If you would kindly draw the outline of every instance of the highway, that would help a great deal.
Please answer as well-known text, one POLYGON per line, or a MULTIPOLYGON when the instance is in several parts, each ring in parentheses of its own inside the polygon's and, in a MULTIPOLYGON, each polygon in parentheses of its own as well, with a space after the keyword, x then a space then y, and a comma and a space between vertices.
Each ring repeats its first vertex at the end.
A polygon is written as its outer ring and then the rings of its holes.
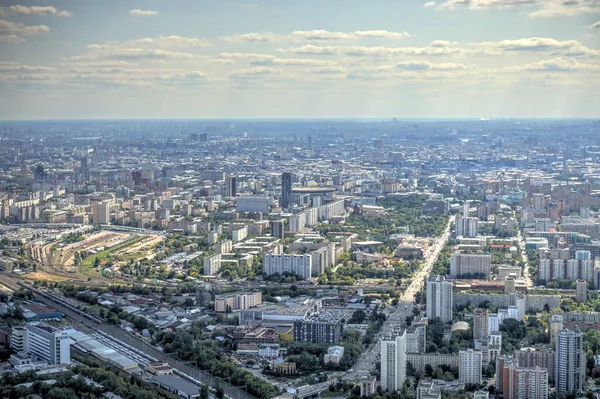
POLYGON ((430 274, 433 266, 442 250, 448 241, 451 231, 451 227, 454 221, 454 215, 450 219, 443 233, 432 245, 426 254, 426 259, 422 267, 413 277, 412 283, 403 294, 401 299, 395 309, 389 313, 387 318, 380 331, 375 338, 375 343, 360 356, 352 372, 348 374, 346 378, 353 380, 374 370, 379 358, 380 353, 381 339, 390 336, 394 329, 398 329, 405 321, 407 316, 411 315, 415 299, 416 293, 422 289, 426 280, 430 274))

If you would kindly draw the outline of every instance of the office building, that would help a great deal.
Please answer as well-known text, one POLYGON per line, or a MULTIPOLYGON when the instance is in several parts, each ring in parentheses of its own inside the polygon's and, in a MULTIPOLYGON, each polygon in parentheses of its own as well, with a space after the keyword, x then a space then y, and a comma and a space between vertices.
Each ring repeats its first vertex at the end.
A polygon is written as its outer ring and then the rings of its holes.
POLYGON ((440 387, 434 383, 431 379, 421 379, 416 389, 416 399, 441 399, 442 395, 440 387))
POLYGON ((271 231, 274 238, 283 239, 285 238, 284 221, 283 219, 279 220, 275 220, 270 222, 271 231))
POLYGON ((476 384, 480 384, 482 380, 482 353, 480 350, 468 349, 463 349, 459 351, 459 381, 465 384, 469 383, 476 384))
POLYGON ((27 353, 29 350, 28 346, 27 331, 26 327, 13 327, 11 332, 10 341, 10 346, 12 350, 18 353, 23 352, 27 353))
POLYGON ((341 339, 342 329, 341 317, 338 317, 338 314, 331 312, 325 312, 318 315, 313 316, 307 319, 300 319, 294 320, 294 341, 299 342, 326 343, 336 343, 341 339))
POLYGON ((384 391, 397 391, 401 389, 406 379, 406 366, 407 362, 406 355, 406 330, 400 335, 399 335, 394 339, 381 341, 381 386, 384 391))
POLYGON ((281 178, 282 176, 282 189, 281 202, 280 204, 282 208, 286 208, 290 206, 290 202, 292 193, 292 174, 289 172, 283 172, 281 178))
POLYGON ((283 275, 285 273, 294 274, 304 279, 310 278, 312 274, 312 256, 309 254, 265 254, 263 259, 264 265, 264 274, 267 276, 275 274, 283 275))
POLYGON ((573 331, 565 329, 557 333, 556 338, 555 361, 555 385, 557 394, 564 394, 570 392, 578 392, 582 390, 586 367, 585 356, 583 349, 583 334, 579 331, 573 331))
MULTIPOLYGON (((70 364, 70 342, 68 333, 57 329, 49 325, 41 323, 30 323, 23 329, 16 329, 15 343, 20 344, 21 352, 28 352, 32 358, 46 361, 49 365, 64 364, 70 364)), ((11 345, 13 341, 11 338, 11 345)))
POLYGON ((478 219, 473 217, 458 217, 455 222, 456 226, 456 237, 466 237, 473 238, 478 235, 478 219))
POLYGON ((481 339, 488 336, 488 309, 477 308, 474 310, 473 323, 473 339, 481 339))
POLYGON ((465 254, 458 251, 451 254, 450 275, 455 277, 468 275, 475 276, 490 277, 491 271, 491 255, 487 254, 465 254))
POLYGON ((227 176, 225 180, 225 186, 226 196, 229 197, 236 197, 237 195, 237 178, 233 176, 227 176))
POLYGON ((577 280, 576 285, 576 302, 579 303, 585 303, 587 300, 587 281, 583 280, 577 280))
POLYGON ((452 321, 453 303, 453 286, 452 282, 446 281, 444 277, 439 275, 435 276, 430 276, 427 281, 426 290, 426 300, 427 318, 432 319, 438 317, 444 322, 448 322, 452 321))

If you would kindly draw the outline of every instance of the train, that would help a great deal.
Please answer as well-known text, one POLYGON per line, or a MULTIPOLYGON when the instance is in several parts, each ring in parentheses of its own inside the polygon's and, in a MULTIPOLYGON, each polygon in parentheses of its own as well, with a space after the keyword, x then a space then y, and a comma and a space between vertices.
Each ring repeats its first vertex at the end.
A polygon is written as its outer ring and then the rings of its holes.
POLYGON ((35 288, 31 285, 19 282, 18 284, 36 294, 46 298, 65 307, 83 317, 98 324, 103 324, 104 320, 96 316, 89 314, 74 306, 61 297, 41 290, 35 288))

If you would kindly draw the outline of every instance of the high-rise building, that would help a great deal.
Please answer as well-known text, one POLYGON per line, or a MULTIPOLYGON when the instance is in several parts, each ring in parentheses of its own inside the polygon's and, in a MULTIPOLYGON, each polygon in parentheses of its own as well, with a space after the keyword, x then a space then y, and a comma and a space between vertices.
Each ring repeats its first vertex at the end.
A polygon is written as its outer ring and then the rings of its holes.
POLYGON ((474 310, 473 323, 473 339, 481 339, 488 336, 488 310, 481 308, 477 308, 474 310))
POLYGON ((478 236, 478 219, 473 217, 460 217, 456 219, 455 223, 456 227, 456 237, 468 237, 472 238, 478 236))
POLYGON ((225 180, 225 184, 226 194, 227 197, 236 197, 237 195, 237 178, 234 176, 227 176, 225 180))
POLYGON ((16 353, 23 352, 27 353, 29 349, 28 346, 27 331, 26 327, 13 327, 11 333, 10 342, 10 346, 16 353))
POLYGON ((547 349, 526 348, 515 351, 515 358, 519 367, 530 368, 539 367, 548 370, 548 379, 554 381, 554 351, 547 349))
POLYGON ((459 351, 459 381, 462 383, 480 384, 482 380, 482 352, 479 350, 470 349, 463 349, 459 351))
POLYGON ((243 197, 236 197, 236 212, 254 212, 269 213, 269 197, 263 196, 247 196, 243 197))
POLYGON ((583 387, 583 380, 586 367, 583 349, 583 334, 579 331, 574 331, 565 329, 557 333, 556 338, 555 363, 555 387, 558 394, 581 391, 583 387))
POLYGON ((397 391, 401 389, 406 379, 406 331, 405 331, 394 339, 381 341, 381 386, 384 391, 397 391))
POLYGON ((92 203, 92 215, 94 224, 110 224, 110 206, 108 201, 100 201, 92 203))
POLYGON ((564 326, 564 320, 563 315, 559 314, 555 314, 557 315, 552 315, 550 326, 551 341, 551 345, 555 347, 556 341, 556 337, 559 332, 563 330, 564 326))
POLYGON ((270 224, 272 235, 275 238, 283 239, 285 237, 284 224, 284 220, 282 219, 280 220, 275 220, 270 222, 270 224))
POLYGON ((281 207, 286 208, 290 206, 290 202, 292 193, 292 174, 289 172, 283 172, 282 175, 282 184, 281 207))
POLYGON ((540 367, 536 367, 528 368, 519 366, 514 358, 510 356, 499 356, 496 362, 496 388, 497 392, 502 393, 504 399, 546 399, 549 393, 548 380, 548 370, 540 367))
POLYGON ((585 303, 587 300, 587 281, 583 280, 577 280, 576 285, 576 302, 581 303, 585 303))
POLYGON ((428 318, 430 319, 438 317, 444 322, 448 322, 452 321, 453 303, 453 285, 451 281, 446 281, 444 277, 439 275, 435 276, 430 276, 427 281, 426 290, 426 313, 428 318))

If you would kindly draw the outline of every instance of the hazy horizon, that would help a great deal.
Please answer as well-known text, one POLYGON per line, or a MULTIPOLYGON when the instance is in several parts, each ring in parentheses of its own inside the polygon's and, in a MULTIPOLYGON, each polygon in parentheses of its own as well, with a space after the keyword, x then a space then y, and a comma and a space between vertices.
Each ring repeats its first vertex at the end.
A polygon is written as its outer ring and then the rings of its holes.
POLYGON ((411 119, 532 118, 598 118, 600 114, 600 0, 583 3, 558 0, 515 1, 511 0, 452 0, 397 2, 378 0, 316 1, 239 0, 162 2, 158 1, 106 1, 101 3, 58 0, 33 6, 8 1, 0 9, 0 120, 228 119, 411 119))

